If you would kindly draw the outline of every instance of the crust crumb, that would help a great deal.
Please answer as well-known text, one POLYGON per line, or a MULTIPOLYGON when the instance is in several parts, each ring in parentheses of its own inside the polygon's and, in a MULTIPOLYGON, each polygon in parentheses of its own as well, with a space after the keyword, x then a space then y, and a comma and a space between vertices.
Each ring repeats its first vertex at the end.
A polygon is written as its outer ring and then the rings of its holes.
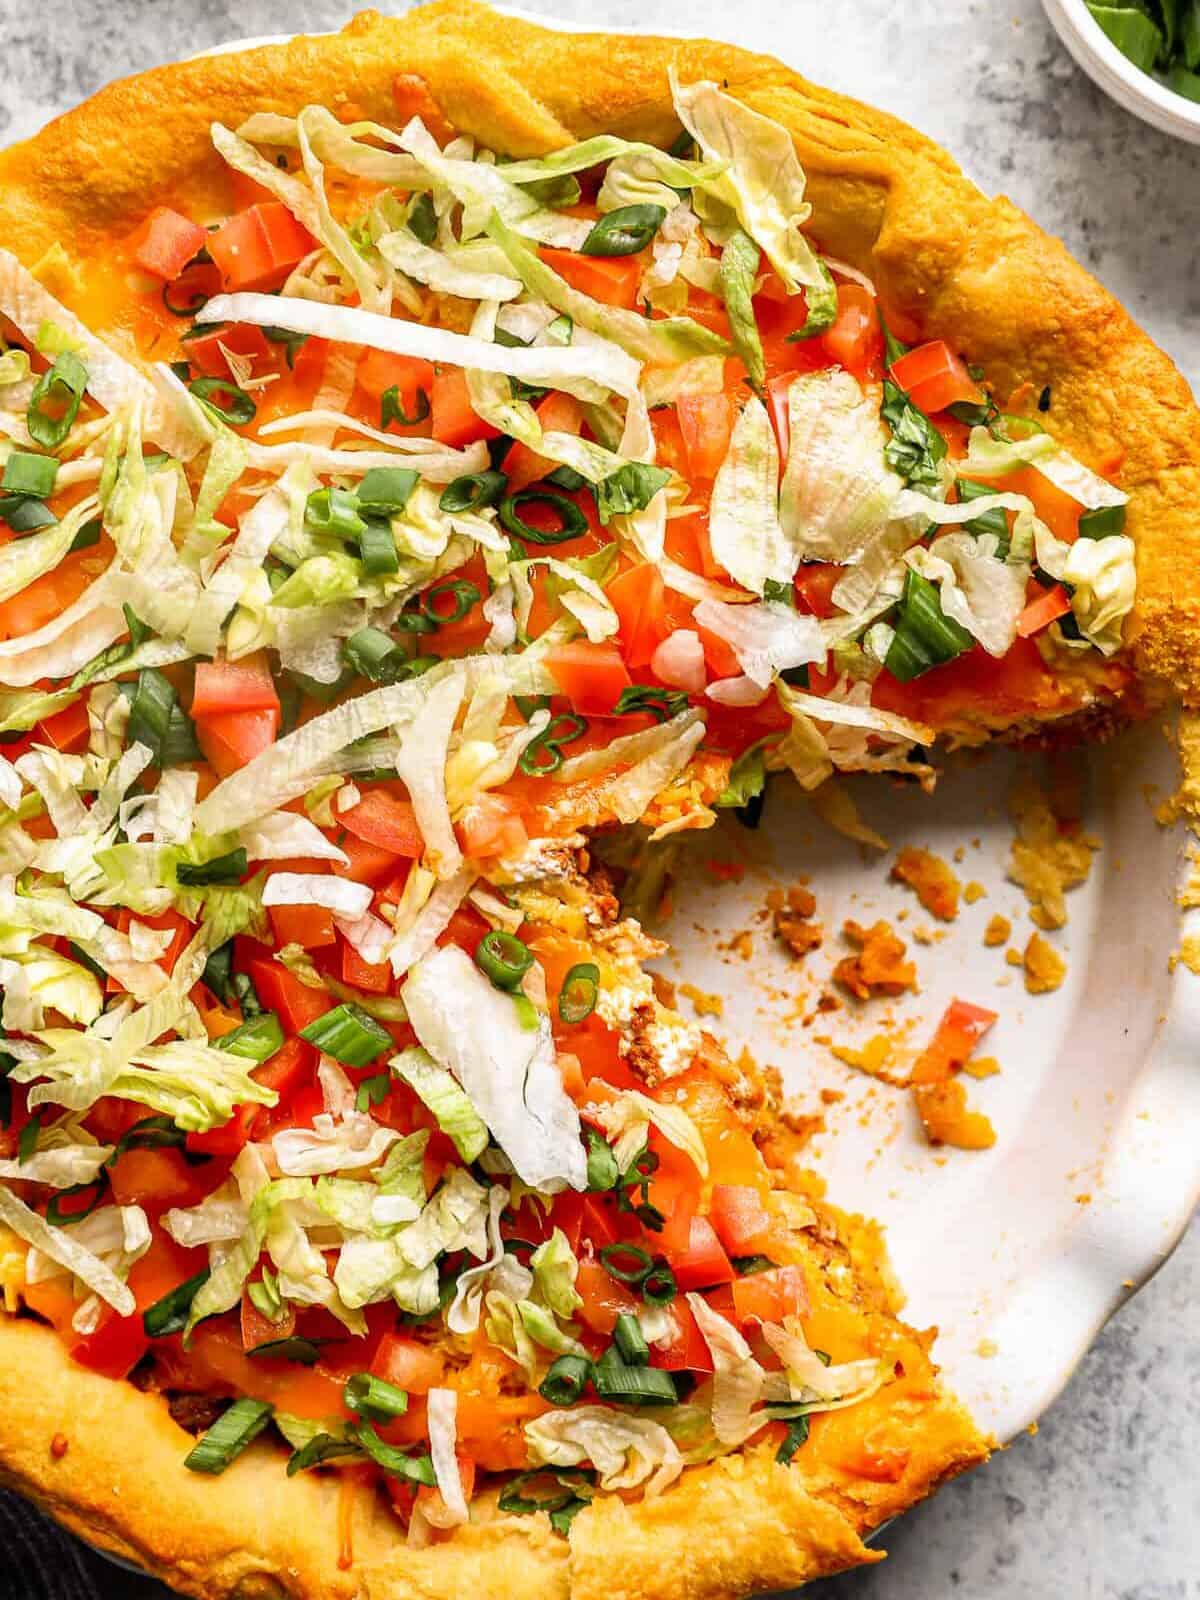
POLYGON ((879 1034, 872 1037, 859 1049, 846 1045, 831 1043, 829 1047, 835 1058, 847 1065, 880 1080, 896 1086, 902 1086, 908 1082, 908 1068, 897 1064, 895 1042, 884 1034, 879 1034))
POLYGON ((967 1107, 965 1087, 957 1078, 940 1083, 915 1085, 913 1091, 916 1107, 929 1142, 933 1145, 948 1144, 961 1149, 974 1150, 990 1148, 997 1140, 990 1118, 967 1107))
POLYGON ((1200 975, 1200 934, 1189 934, 1182 939, 1177 956, 1172 962, 1172 970, 1177 961, 1181 961, 1193 972, 1200 975))
POLYGON ((985 886, 976 880, 970 880, 963 889, 963 899, 966 904, 973 904, 985 897, 987 892, 985 886))
POLYGON ((832 979, 863 1001, 879 994, 895 996, 916 987, 916 969, 913 963, 905 960, 907 947, 886 921, 879 921, 867 929, 850 919, 842 927, 843 936, 858 947, 858 953, 842 958, 835 967, 832 979))
POLYGON ((963 1064, 962 1070, 974 1079, 980 1080, 1000 1073, 1001 1067, 994 1057, 983 1057, 969 1060, 963 1064))
POLYGON ((1006 942, 1011 932, 1011 923, 1009 919, 999 914, 995 914, 990 919, 985 929, 983 939, 985 946, 992 947, 998 947, 1006 942))
POLYGON ((772 890, 767 897, 767 907, 771 911, 774 934, 789 950, 794 959, 801 960, 811 951, 820 948, 824 937, 823 926, 812 920, 816 909, 816 901, 811 891, 800 883, 785 890, 772 890))
POLYGON ((704 1016, 709 1015, 719 1017, 723 1016, 724 1002, 721 996, 705 991, 690 983, 679 984, 679 992, 691 1002, 698 1015, 704 1016))
POLYGON ((1040 933, 1034 932, 1027 943, 1022 960, 1025 973, 1025 987, 1029 993, 1036 994, 1054 991, 1061 985, 1067 970, 1066 961, 1040 933))
POLYGON ((905 847, 899 853, 891 869, 891 879, 904 883, 913 889, 924 909, 941 921, 952 921, 958 916, 961 882, 948 863, 932 852, 918 847, 905 847))
POLYGON ((1008 877, 1022 888, 1031 907, 1031 918, 1040 929, 1051 929, 1063 926, 1068 918, 1064 892, 1087 881, 1094 853, 1101 847, 1098 838, 1081 830, 1078 785, 1072 781, 1056 783, 1047 795, 1030 775, 1016 782, 1009 801, 1017 831, 1011 849, 1008 877))

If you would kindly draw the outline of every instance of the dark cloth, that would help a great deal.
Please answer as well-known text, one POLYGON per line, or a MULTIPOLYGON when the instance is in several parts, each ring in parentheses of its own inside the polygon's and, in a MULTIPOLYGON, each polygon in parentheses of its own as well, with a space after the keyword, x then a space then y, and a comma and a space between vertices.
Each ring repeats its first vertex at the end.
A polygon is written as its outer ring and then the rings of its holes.
POLYGON ((171 1600, 169 1592, 153 1581, 118 1566, 87 1548, 16 1495, 0 1493, 0 1595, 6 1600, 171 1600))

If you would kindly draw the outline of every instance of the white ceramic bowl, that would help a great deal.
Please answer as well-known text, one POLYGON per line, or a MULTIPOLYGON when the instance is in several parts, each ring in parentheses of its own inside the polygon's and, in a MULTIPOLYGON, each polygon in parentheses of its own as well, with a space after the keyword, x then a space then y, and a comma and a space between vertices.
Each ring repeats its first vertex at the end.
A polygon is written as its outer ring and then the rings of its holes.
POLYGON ((1200 103, 1191 102, 1136 66, 1119 51, 1090 14, 1083 0, 1042 0, 1050 22, 1075 61, 1108 96, 1148 124, 1189 142, 1200 144, 1200 103))

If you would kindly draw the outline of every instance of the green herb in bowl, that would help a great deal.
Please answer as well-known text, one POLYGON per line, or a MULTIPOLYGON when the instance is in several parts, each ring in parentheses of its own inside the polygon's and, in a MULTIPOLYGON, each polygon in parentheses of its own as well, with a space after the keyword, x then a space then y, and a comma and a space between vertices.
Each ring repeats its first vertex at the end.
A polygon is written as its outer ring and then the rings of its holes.
POLYGON ((1127 58, 1143 71, 1159 76, 1169 88, 1188 99, 1200 103, 1200 0, 1107 0, 1087 0, 1087 9, 1108 37, 1127 58))

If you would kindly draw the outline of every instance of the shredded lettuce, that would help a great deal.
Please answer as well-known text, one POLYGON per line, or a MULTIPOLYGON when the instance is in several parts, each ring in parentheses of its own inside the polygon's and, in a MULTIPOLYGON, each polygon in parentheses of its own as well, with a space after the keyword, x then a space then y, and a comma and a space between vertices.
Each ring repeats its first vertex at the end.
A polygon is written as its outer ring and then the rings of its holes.
POLYGON ((824 662, 827 651, 819 622, 814 617, 802 616, 786 603, 774 600, 736 606, 704 599, 695 608, 694 616, 697 623, 728 642, 736 655, 745 675, 761 688, 767 688, 775 674, 797 666, 824 662))
POLYGON ((686 1298, 713 1360, 714 1368, 712 1423, 714 1434, 721 1444, 734 1447, 744 1443, 752 1427, 751 1412, 762 1395, 765 1375, 742 1334, 724 1317, 714 1310, 700 1294, 689 1293, 686 1298))
POLYGON ((614 1099, 589 1105, 586 1112, 590 1120, 600 1126, 610 1141, 620 1170, 625 1173, 645 1146, 649 1129, 653 1128, 691 1160, 702 1178, 708 1177, 709 1165, 705 1144, 693 1119, 677 1105, 653 1100, 639 1090, 620 1091, 614 1099))
POLYGON ((78 1228, 71 1230, 54 1227, 0 1184, 0 1221, 33 1249, 83 1283, 121 1316, 131 1316, 136 1308, 135 1297, 116 1272, 93 1251, 80 1242, 81 1237, 78 1228))
POLYGON ((993 658, 1003 657, 1016 639, 1018 620, 1024 607, 1030 567, 1026 562, 1011 563, 997 558, 997 540, 994 534, 973 535, 965 531, 945 534, 928 546, 917 546, 906 553, 906 563, 938 587, 943 612, 967 630, 993 658))
POLYGON ((1128 495, 1078 461, 1048 433, 1037 432, 1015 440, 998 440, 986 427, 978 426, 971 430, 967 457, 956 465, 959 475, 969 477, 975 474, 990 476, 1002 475, 1025 465, 1031 465, 1057 487, 1089 509, 1127 504, 1128 495))
POLYGON ((736 420, 728 450, 714 481, 710 508, 709 529, 713 555, 737 583, 761 597, 767 582, 790 584, 797 562, 796 550, 785 536, 779 518, 779 456, 774 432, 765 407, 755 394, 749 397, 736 420))
POLYGON ((684 1462, 680 1451, 665 1428, 650 1418, 628 1415, 600 1405, 584 1405, 551 1412, 525 1425, 524 1433, 533 1464, 572 1468, 589 1462, 598 1471, 600 1486, 605 1490, 628 1489, 644 1485, 647 1496, 659 1494, 680 1475, 684 1462))
POLYGON ((488 1131, 468 1097, 450 1072, 436 1063, 426 1050, 414 1046, 392 1059, 391 1067, 413 1090, 435 1117, 439 1127, 452 1141, 461 1159, 468 1164, 474 1162, 488 1144, 488 1131))
POLYGON ((436 1062, 452 1071, 522 1180, 534 1189, 550 1183, 582 1189, 586 1183, 586 1157, 581 1140, 578 1113, 563 1089, 547 1018, 539 1015, 537 1028, 525 1029, 512 996, 495 988, 461 948, 449 944, 426 956, 412 969, 401 992, 419 1040, 436 1062))
POLYGON ((435 1387, 429 1390, 427 1397, 427 1421, 433 1467, 446 1515, 442 1525, 452 1526, 466 1523, 469 1515, 456 1453, 457 1433, 456 1421, 458 1396, 455 1390, 435 1387))

